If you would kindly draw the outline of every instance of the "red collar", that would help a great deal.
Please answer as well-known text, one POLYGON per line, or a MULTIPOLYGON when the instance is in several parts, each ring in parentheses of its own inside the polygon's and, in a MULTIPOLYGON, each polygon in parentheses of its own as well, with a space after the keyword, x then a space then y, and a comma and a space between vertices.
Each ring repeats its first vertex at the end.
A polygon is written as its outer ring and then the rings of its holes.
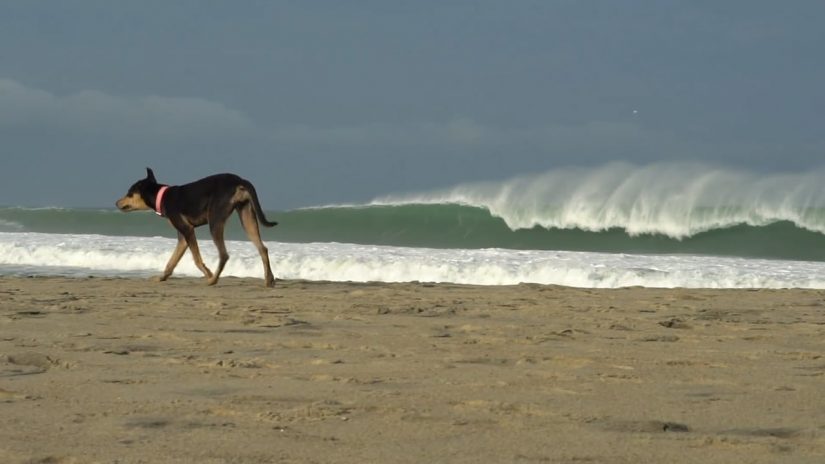
POLYGON ((163 216, 162 209, 162 203, 163 197, 169 187, 165 185, 159 188, 159 190, 157 194, 155 203, 156 203, 155 211, 158 216, 163 216))

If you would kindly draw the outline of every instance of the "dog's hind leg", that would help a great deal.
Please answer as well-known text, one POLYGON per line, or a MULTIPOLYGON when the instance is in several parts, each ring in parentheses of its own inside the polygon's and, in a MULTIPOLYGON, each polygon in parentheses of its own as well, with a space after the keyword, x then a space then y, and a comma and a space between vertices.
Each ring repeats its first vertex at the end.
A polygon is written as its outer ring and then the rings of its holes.
POLYGON ((219 254, 219 261, 218 266, 214 274, 209 280, 208 284, 212 286, 216 284, 229 258, 229 255, 226 249, 224 238, 224 232, 225 220, 214 223, 210 221, 210 232, 219 254))
POLYGON ((265 285, 272 288, 275 284, 275 279, 270 266, 268 251, 261 238, 255 211, 250 203, 248 203, 238 209, 238 213, 241 223, 249 238, 256 247, 261 257, 263 264, 265 276, 265 285))
POLYGON ((179 232, 178 235, 178 241, 175 249, 166 266, 162 275, 158 277, 158 281, 165 281, 171 276, 175 268, 184 254, 188 246, 184 235, 179 232))

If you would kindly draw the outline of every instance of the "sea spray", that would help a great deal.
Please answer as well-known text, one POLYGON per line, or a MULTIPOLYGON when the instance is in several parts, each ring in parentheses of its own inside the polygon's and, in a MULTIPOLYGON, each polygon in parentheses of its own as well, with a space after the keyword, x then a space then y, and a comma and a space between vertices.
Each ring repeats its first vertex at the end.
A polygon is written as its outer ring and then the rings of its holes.
POLYGON ((372 201, 374 205, 431 204, 457 204, 484 208, 503 220, 513 230, 537 227, 548 229, 574 229, 595 232, 619 229, 630 235, 657 234, 676 239, 684 239, 704 232, 744 225, 759 227, 785 220, 808 231, 825 233, 825 171, 797 174, 770 175, 715 168, 697 164, 662 163, 645 166, 617 163, 593 169, 575 168, 554 170, 541 174, 521 177, 499 182, 470 183, 432 192, 385 196, 372 201))

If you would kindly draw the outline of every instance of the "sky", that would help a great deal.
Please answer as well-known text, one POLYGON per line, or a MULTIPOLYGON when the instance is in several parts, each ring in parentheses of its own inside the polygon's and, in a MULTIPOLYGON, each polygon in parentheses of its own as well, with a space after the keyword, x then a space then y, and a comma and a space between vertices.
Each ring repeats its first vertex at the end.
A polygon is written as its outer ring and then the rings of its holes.
POLYGON ((266 210, 361 202, 386 194, 444 188, 464 182, 496 180, 568 167, 596 167, 619 161, 642 165, 686 160, 756 172, 802 172, 825 165, 825 3, 820 0, 626 0, 622 1, 556 0, 392 0, 196 1, 140 0, 8 1, 0 2, 0 206, 108 207, 151 167, 162 183, 181 184, 217 172, 234 172, 254 182, 266 210))

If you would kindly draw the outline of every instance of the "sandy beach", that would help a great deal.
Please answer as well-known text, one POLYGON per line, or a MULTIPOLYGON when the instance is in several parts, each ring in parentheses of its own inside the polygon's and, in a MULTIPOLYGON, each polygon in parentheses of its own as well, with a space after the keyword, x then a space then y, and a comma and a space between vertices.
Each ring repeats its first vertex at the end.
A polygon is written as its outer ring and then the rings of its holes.
POLYGON ((648 289, 591 290, 532 285, 481 287, 440 284, 362 284, 286 281, 269 290, 257 279, 225 278, 214 288, 197 279, 174 279, 162 284, 141 279, 0 278, 0 462, 9 463, 495 463, 733 463, 825 463, 825 311, 825 292, 801 290, 670 290, 648 289))

